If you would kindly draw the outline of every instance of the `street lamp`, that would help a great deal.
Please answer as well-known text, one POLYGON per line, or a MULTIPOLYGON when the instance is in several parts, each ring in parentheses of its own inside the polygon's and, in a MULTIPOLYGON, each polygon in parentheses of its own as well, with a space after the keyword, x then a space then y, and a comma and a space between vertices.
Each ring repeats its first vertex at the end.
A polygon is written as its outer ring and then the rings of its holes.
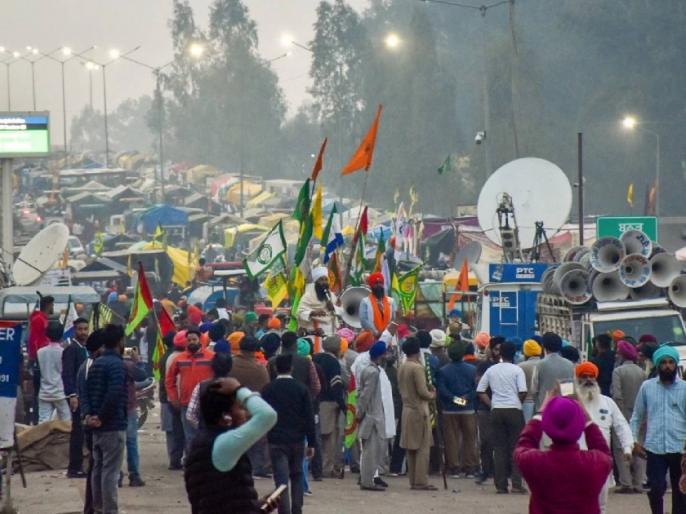
POLYGON ((100 66, 96 64, 91 61, 84 62, 80 63, 85 67, 89 74, 89 101, 91 110, 93 110, 93 71, 96 71, 100 69, 100 66))
POLYGON ((36 104, 36 99, 35 76, 35 63, 43 57, 39 55, 39 50, 31 46, 26 46, 27 53, 23 55, 18 52, 14 52, 13 55, 15 58, 23 60, 29 63, 31 68, 32 99, 33 111, 37 111, 36 104), (36 58, 30 58, 26 56, 39 56, 36 58))
POLYGON ((628 131, 634 131, 634 130, 648 134, 654 137, 656 142, 656 161, 655 184, 655 216, 659 218, 660 208, 660 183, 661 163, 660 134, 645 127, 635 116, 627 115, 621 120, 621 124, 624 129, 628 131))
MULTIPOLYGON (((157 172, 155 175, 155 193, 159 183, 161 198, 163 203, 165 198, 164 187, 164 146, 163 142, 164 126, 164 99, 161 87, 161 74, 162 70, 173 64, 174 60, 168 62, 160 66, 156 67, 128 56, 132 51, 120 56, 121 58, 150 70, 154 74, 156 84, 155 91, 158 107, 158 135, 159 179, 157 172)), ((191 58, 198 59, 203 56, 205 49, 204 45, 195 42, 189 45, 188 52, 191 58)))
POLYGON ((13 55, 17 53, 17 52, 12 53, 12 58, 4 61, 0 61, 4 65, 6 69, 7 96, 7 107, 8 111, 11 111, 11 73, 10 69, 11 65, 17 62, 17 58, 13 55))
POLYGON ((117 49, 110 49, 108 53, 110 60, 106 62, 100 62, 92 61, 99 66, 102 72, 103 90, 103 110, 104 118, 105 140, 105 167, 109 169, 109 135, 108 120, 107 99, 106 76, 106 71, 107 67, 116 61, 121 57, 124 57, 137 50, 141 46, 139 45, 124 53, 122 53, 117 49))
POLYGON ((396 33, 392 32, 388 33, 384 39, 384 43, 387 48, 394 50, 400 46, 402 42, 399 36, 396 33))
POLYGON ((50 53, 42 54, 42 56, 60 64, 61 72, 62 94, 63 127, 63 144, 65 156, 65 166, 68 167, 69 160, 67 127, 66 91, 65 80, 65 64, 73 58, 78 56, 82 57, 86 53, 95 48, 95 46, 92 46, 79 53, 74 53, 70 47, 65 46, 60 49, 56 50, 50 53), (61 59, 53 56, 58 50, 62 57, 61 59))

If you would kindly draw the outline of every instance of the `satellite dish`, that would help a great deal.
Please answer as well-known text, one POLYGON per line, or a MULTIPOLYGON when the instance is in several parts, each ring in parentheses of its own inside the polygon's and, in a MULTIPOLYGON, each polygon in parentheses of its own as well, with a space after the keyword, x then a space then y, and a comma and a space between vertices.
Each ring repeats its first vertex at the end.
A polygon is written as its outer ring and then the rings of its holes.
POLYGON ((478 220, 487 237, 493 242, 501 246, 497 208, 504 192, 511 197, 519 233, 519 240, 523 249, 531 248, 536 234, 535 222, 542 221, 545 228, 556 232, 568 219, 572 205, 572 188, 566 175, 558 166, 546 160, 528 157, 515 160, 502 166, 491 175, 480 191, 477 208, 478 220))
POLYGON ((68 227, 62 223, 55 223, 46 227, 36 234, 22 250, 13 267, 12 272, 16 285, 21 286, 30 285, 41 277, 62 256, 67 244, 69 233, 68 227))
POLYGON ((472 241, 462 248, 456 255, 454 261, 454 265, 455 269, 459 270, 463 263, 466 258, 468 265, 472 265, 478 263, 481 256, 482 250, 481 244, 476 241, 472 241))

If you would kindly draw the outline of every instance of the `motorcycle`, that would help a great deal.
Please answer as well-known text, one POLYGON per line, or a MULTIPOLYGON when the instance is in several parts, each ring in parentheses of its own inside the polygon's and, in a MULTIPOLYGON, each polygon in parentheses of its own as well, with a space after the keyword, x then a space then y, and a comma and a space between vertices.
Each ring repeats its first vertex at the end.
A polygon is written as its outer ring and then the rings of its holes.
POLYGON ((154 397, 155 389, 155 381, 148 386, 136 391, 136 405, 138 413, 138 429, 141 429, 147 419, 149 411, 155 407, 154 397))

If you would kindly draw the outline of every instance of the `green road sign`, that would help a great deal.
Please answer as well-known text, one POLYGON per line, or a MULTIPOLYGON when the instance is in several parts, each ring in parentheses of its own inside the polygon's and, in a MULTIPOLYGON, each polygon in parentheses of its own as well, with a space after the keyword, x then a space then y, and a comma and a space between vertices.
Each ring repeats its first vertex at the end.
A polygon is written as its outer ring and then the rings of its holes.
POLYGON ((619 237, 625 232, 631 230, 639 230, 643 232, 654 242, 658 241, 657 217, 599 217, 596 222, 596 232, 597 238, 606 237, 619 237))
POLYGON ((32 112, 28 113, 12 112, 2 112, 0 116, 0 158, 43 156, 50 154, 49 117, 47 112, 32 112))

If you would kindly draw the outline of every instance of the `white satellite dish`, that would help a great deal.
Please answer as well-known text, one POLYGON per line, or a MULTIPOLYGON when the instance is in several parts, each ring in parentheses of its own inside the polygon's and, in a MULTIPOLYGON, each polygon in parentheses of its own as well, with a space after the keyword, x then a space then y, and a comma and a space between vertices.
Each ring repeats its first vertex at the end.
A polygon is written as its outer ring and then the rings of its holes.
POLYGON ((522 249, 531 248, 536 234, 535 222, 542 222, 550 237, 568 220, 572 205, 572 188, 566 175, 558 166, 546 160, 528 157, 515 160, 502 166, 492 174, 482 188, 479 196, 477 208, 478 220, 487 237, 493 242, 501 246, 498 216, 496 211, 505 192, 511 197, 519 233, 519 239, 522 249))
POLYGON ((46 227, 36 234, 22 250, 13 267, 12 273, 16 285, 22 286, 31 284, 40 278, 62 256, 67 244, 69 233, 68 227, 62 223, 55 223, 46 227))
POLYGON ((456 270, 459 270, 463 263, 466 258, 468 264, 470 265, 478 263, 481 256, 482 250, 481 244, 476 241, 470 242, 459 251, 455 257, 454 262, 454 266, 456 270))

